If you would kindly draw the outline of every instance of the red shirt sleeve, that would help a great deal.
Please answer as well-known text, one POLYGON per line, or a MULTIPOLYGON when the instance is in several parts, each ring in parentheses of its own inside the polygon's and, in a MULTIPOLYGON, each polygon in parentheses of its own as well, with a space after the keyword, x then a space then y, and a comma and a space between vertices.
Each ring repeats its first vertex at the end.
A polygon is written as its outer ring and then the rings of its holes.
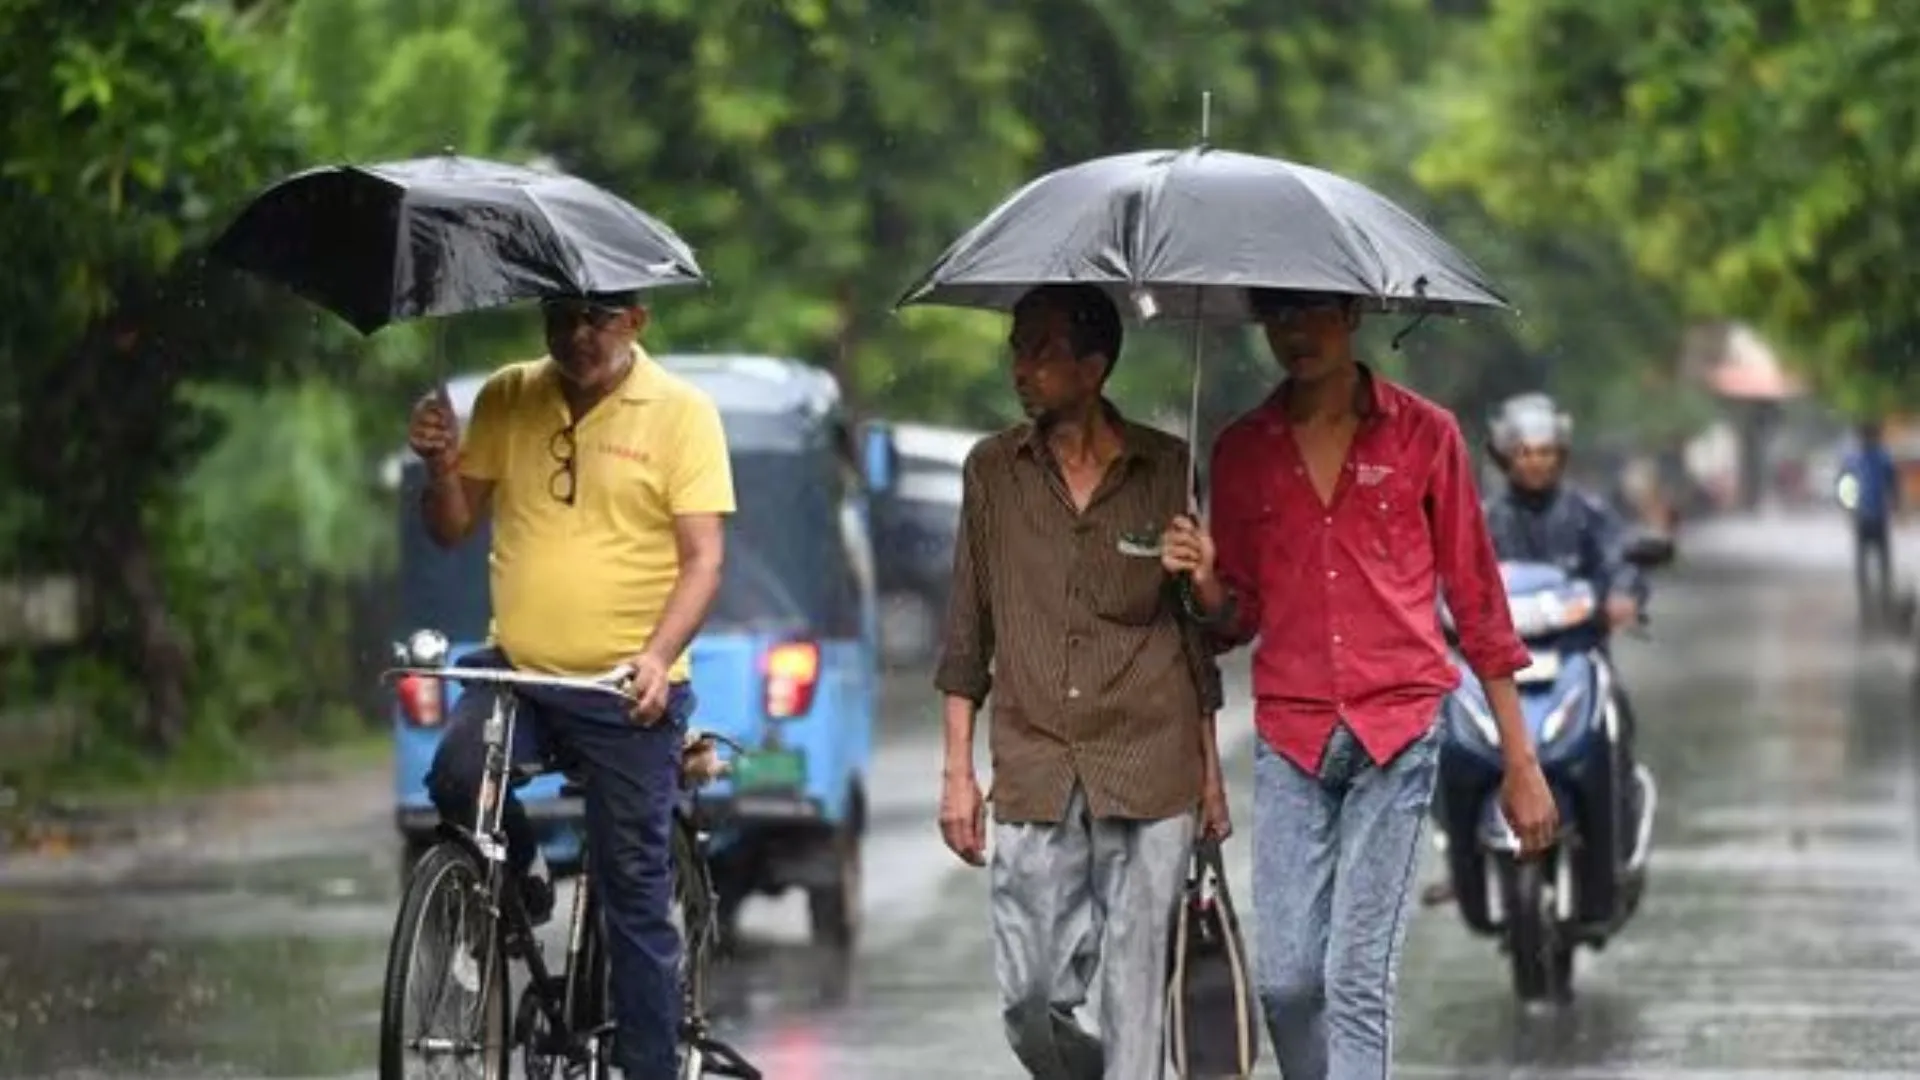
POLYGON ((1472 463, 1456 420, 1446 415, 1438 458, 1428 497, 1435 558, 1443 594, 1458 631, 1461 651, 1475 675, 1484 680, 1509 676, 1527 666, 1531 658, 1514 629, 1496 557, 1472 475, 1472 463))
POLYGON ((1216 574, 1233 599, 1232 619, 1211 628, 1209 636, 1216 649, 1223 651, 1249 642, 1261 626, 1261 598, 1259 592, 1259 547, 1264 514, 1258 500, 1257 478, 1246 463, 1256 459, 1241 445, 1245 440, 1231 430, 1216 441, 1210 468, 1210 529, 1216 546, 1216 574))

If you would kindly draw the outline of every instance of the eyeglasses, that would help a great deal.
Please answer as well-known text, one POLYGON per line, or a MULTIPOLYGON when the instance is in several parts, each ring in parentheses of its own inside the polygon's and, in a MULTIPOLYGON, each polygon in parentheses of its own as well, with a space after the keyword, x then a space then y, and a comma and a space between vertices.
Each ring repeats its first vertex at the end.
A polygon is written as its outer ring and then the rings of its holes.
POLYGON ((559 465, 549 477, 549 493, 551 497, 570 507, 575 504, 577 482, 576 459, 577 449, 574 424, 569 424, 554 433, 549 442, 549 453, 559 465))
POLYGON ((548 299, 541 302, 543 316, 548 323, 569 326, 584 321, 596 329, 605 327, 621 314, 621 309, 576 299, 548 299))

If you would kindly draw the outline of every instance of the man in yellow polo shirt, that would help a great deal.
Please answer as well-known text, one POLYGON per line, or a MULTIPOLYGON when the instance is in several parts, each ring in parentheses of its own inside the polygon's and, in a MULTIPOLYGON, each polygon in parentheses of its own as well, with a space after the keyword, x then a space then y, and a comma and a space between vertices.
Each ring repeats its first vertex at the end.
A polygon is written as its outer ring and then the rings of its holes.
MULTIPOLYGON (((586 825, 605 910, 620 1065, 630 1080, 673 1077, 682 1007, 677 974, 681 942, 670 921, 672 875, 669 836, 683 734, 694 706, 686 651, 718 589, 723 556, 723 516, 735 510, 729 463, 718 411, 703 393, 659 368, 637 343, 648 314, 632 294, 546 301, 542 306, 549 356, 496 371, 478 393, 464 445, 445 397, 431 394, 415 407, 409 439, 430 473, 422 509, 428 532, 444 547, 460 543, 489 512, 494 517, 490 569, 494 648, 467 661, 569 675, 599 675, 624 662, 635 670, 632 711, 597 695, 535 692, 519 719, 515 755, 558 755, 577 763, 587 778, 586 825)), ((426 781, 442 816, 464 824, 472 811, 485 757, 481 731, 492 701, 484 692, 462 694, 426 781)), ((523 808, 510 795, 506 816, 511 866, 527 879, 530 913, 540 922, 551 914, 552 892, 542 875, 530 875, 538 843, 523 808)))

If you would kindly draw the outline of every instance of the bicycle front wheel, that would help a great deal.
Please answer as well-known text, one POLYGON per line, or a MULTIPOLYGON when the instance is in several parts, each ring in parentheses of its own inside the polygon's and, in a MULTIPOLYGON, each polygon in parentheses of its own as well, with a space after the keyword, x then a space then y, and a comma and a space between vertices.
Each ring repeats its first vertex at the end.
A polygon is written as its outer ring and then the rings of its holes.
POLYGON ((430 849, 416 865, 404 892, 388 957, 381 1024, 380 1080, 449 1076, 497 1080, 507 1079, 510 1049, 507 972, 501 930, 492 912, 486 868, 474 854, 457 842, 445 841, 430 849))

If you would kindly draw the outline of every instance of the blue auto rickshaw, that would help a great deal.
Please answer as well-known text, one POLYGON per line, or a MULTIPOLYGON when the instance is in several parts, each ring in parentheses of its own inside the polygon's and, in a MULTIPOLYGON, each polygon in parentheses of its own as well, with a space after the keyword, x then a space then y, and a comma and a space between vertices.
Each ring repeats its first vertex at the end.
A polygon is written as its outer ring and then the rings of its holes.
MULTIPOLYGON (((723 918, 731 921, 745 897, 801 888, 808 894, 814 940, 833 947, 852 947, 860 922, 861 859, 878 688, 877 591, 868 520, 868 498, 887 489, 896 458, 887 426, 851 427, 832 375, 796 361, 752 356, 666 356, 657 362, 710 395, 720 411, 730 451, 738 511, 728 522, 727 561, 718 598, 691 650, 699 727, 723 733, 748 748, 731 775, 700 793, 698 809, 712 831, 712 852, 723 918)), ((484 644, 489 631, 488 532, 484 527, 453 551, 441 550, 427 537, 417 509, 425 471, 409 454, 390 465, 400 490, 400 578, 396 638, 426 626, 447 634, 455 658, 484 644)), ((394 689, 396 823, 410 855, 431 841, 438 820, 423 782, 458 689, 403 679, 394 689)), ((550 863, 563 872, 578 861, 581 808, 578 800, 560 798, 560 776, 538 777, 520 792, 550 863)), ((464 426, 483 378, 454 379, 447 389, 464 426)))

